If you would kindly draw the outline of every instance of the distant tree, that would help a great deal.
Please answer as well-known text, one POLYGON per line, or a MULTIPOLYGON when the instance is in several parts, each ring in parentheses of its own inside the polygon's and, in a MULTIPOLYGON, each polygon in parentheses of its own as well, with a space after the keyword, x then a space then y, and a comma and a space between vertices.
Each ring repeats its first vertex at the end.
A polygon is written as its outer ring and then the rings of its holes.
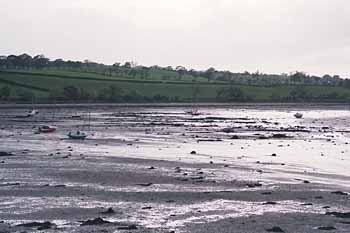
POLYGON ((184 75, 186 74, 187 70, 185 67, 181 66, 177 66, 176 69, 177 72, 179 76, 179 80, 181 80, 184 75))
POLYGON ((66 66, 66 62, 62 59, 57 59, 53 61, 52 60, 51 65, 54 66, 56 68, 64 68, 66 66))
POLYGON ((46 67, 49 63, 49 59, 47 58, 43 55, 38 55, 34 57, 33 60, 34 66, 37 68, 42 68, 46 67))
POLYGON ((32 66, 33 58, 29 55, 25 53, 23 54, 22 54, 17 57, 17 61, 18 65, 19 66, 23 68, 30 68, 32 66))
POLYGON ((132 66, 131 62, 125 62, 123 66, 124 68, 128 68, 128 69, 132 68, 132 66))
POLYGON ((291 82, 295 84, 295 83, 299 83, 304 82, 307 77, 307 76, 304 72, 300 72, 298 71, 294 73, 290 76, 290 78, 291 82))
POLYGON ((216 69, 212 67, 208 69, 204 72, 203 76, 204 75, 208 80, 209 81, 213 80, 215 79, 215 75, 217 71, 216 70, 216 69))

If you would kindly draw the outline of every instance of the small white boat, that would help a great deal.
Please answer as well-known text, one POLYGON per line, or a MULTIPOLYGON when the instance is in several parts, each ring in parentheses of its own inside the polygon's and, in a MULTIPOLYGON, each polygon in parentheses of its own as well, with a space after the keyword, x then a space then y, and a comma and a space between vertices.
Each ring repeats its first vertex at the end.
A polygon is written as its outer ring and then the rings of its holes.
POLYGON ((39 111, 34 109, 32 110, 27 111, 20 115, 15 116, 15 118, 28 118, 33 117, 39 114, 39 111))
POLYGON ((299 119, 303 118, 303 114, 301 113, 295 113, 294 116, 295 118, 299 119))
POLYGON ((71 132, 68 133, 68 137, 71 139, 79 140, 83 140, 87 138, 87 134, 85 132, 77 131, 73 133, 71 132))
POLYGON ((193 110, 186 111, 186 113, 192 115, 193 116, 197 116, 201 114, 198 109, 191 109, 193 110))
POLYGON ((28 112, 27 116, 30 117, 34 116, 40 113, 38 112, 40 111, 33 109, 29 111, 28 112))

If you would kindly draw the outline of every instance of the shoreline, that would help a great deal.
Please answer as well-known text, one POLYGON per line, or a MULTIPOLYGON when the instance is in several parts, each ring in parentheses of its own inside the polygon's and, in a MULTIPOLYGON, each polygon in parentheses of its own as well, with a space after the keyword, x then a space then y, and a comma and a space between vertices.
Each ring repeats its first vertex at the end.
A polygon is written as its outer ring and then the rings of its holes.
MULTIPOLYGON (((203 103, 193 103, 187 102, 189 103, 60 103, 56 104, 52 103, 44 103, 34 104, 35 108, 55 108, 59 107, 66 108, 75 108, 92 107, 90 106, 99 107, 187 107, 185 108, 194 107, 241 107, 245 106, 250 107, 291 107, 289 108, 298 107, 315 107, 313 108, 322 107, 331 107, 340 106, 343 108, 348 105, 350 111, 350 103, 338 102, 331 103, 327 102, 296 102, 290 103, 258 102, 252 103, 248 102, 226 103, 215 102, 203 103)), ((0 109, 26 108, 32 107, 33 105, 29 103, 0 103, 0 109)))

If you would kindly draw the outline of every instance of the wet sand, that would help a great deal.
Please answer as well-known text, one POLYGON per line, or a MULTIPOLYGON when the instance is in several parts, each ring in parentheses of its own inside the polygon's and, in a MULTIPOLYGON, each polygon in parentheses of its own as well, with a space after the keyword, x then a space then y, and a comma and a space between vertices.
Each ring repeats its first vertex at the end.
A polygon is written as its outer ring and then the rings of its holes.
POLYGON ((0 128, 0 151, 12 153, 0 158, 0 221, 0 229, 4 232, 36 232, 38 228, 45 232, 248 232, 349 232, 350 193, 349 149, 350 113, 341 106, 326 110, 322 108, 310 109, 271 108, 267 107, 255 108, 241 106, 236 108, 225 108, 201 107, 202 116, 192 116, 185 114, 183 108, 132 107, 63 108, 43 108, 37 117, 30 119, 14 118, 24 110, 20 108, 0 110, 1 123, 0 128), (75 129, 87 130, 89 137, 84 141, 66 140, 66 132, 75 129), (43 123, 57 125, 58 131, 52 134, 35 134, 36 127, 43 123), (292 117, 293 111, 304 111, 305 119, 297 120, 292 117), (50 222, 46 225, 34 224, 23 226, 17 225, 34 222, 50 222), (77 113, 81 118, 72 119, 77 113))

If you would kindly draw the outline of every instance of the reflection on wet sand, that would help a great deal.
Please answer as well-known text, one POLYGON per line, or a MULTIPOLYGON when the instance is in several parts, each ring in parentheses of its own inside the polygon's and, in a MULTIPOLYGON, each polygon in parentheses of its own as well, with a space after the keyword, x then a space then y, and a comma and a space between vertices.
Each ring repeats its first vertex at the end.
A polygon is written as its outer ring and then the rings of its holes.
MULTIPOLYGON (((43 225, 65 231, 70 228, 82 233, 85 226, 81 221, 91 220, 88 229, 101 227, 108 232, 116 232, 123 224, 137 232, 167 232, 171 231, 194 232, 195 225, 220 224, 228 219, 243 219, 252 216, 267 216, 271 213, 280 213, 273 223, 283 228, 283 216, 290 214, 300 216, 308 215, 306 226, 311 224, 315 225, 310 232, 322 226, 322 221, 330 221, 339 232, 347 232, 346 224, 337 226, 337 215, 326 215, 327 212, 345 213, 349 212, 350 171, 349 147, 350 137, 350 111, 341 106, 333 106, 331 110, 320 107, 292 109, 288 107, 263 107, 242 106, 233 108, 213 107, 200 107, 201 115, 190 115, 181 107, 143 108, 139 107, 129 108, 100 106, 95 108, 89 107, 56 109, 53 120, 51 108, 41 108, 39 114, 32 118, 19 119, 15 117, 23 108, 0 109, 0 133, 1 145, 0 181, 1 217, 5 221, 1 227, 7 230, 17 224, 35 221, 50 221, 53 225, 43 225), (85 131, 89 136, 84 140, 70 140, 67 136, 68 131, 85 131), (38 127, 51 124, 56 130, 51 133, 38 133, 38 127), (111 208, 116 212, 111 216, 101 215, 101 209, 111 208), (294 118, 294 112, 303 112, 303 119, 294 118), (75 113, 82 117, 72 118, 75 113)), ((259 232, 270 226, 252 223, 241 231, 259 232)), ((25 228, 17 225, 13 230, 25 228)))

